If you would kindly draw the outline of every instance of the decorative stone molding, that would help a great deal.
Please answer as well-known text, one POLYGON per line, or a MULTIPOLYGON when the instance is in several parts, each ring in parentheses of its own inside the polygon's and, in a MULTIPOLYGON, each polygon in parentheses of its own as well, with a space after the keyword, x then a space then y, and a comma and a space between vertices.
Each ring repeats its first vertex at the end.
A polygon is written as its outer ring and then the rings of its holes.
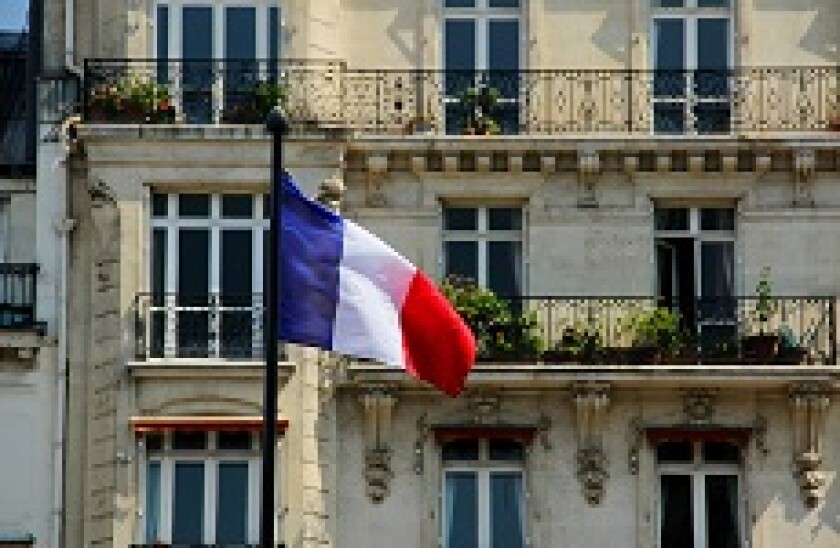
POLYGON ((540 168, 542 173, 545 174, 553 173, 556 169, 556 156, 552 155, 542 155, 540 158, 540 168))
POLYGON ((738 158, 737 154, 733 153, 724 153, 721 157, 721 168, 722 172, 727 173, 734 173, 737 171, 738 163, 738 158))
POLYGON ((377 387, 370 387, 361 397, 364 414, 365 438, 364 470, 363 474, 367 484, 367 494, 373 503, 381 503, 389 493, 390 482, 393 477, 393 473, 391 469, 391 455, 392 415, 393 407, 396 402, 396 397, 385 388, 377 387))
POLYGON ((416 421, 417 436, 414 447, 414 470, 417 475, 422 475, 424 471, 424 458, 425 460, 424 450, 426 441, 429 431, 429 427, 426 414, 424 413, 416 421))
POLYGON ((631 475, 637 475, 639 471, 639 454, 643 441, 643 435, 644 431, 642 427, 640 417, 635 417, 630 421, 629 428, 629 435, 628 470, 631 475))
POLYGON ((454 154, 447 154, 443 156, 443 168, 445 172, 457 172, 459 168, 459 156, 454 154))
POLYGON ((766 456, 769 454, 769 448, 766 443, 767 425, 767 418, 759 414, 754 422, 753 429, 753 436, 757 450, 761 455, 766 456))
POLYGON ((476 167, 476 172, 487 173, 491 171, 492 163, 492 156, 489 154, 478 154, 475 159, 476 167))
POLYGON ((537 423, 537 432, 540 438, 541 444, 546 451, 550 451, 553 447, 549 435, 550 430, 552 426, 552 422, 550 417, 546 415, 541 415, 537 423))
POLYGON ((824 490, 827 480, 827 472, 822 469, 824 437, 824 425, 825 413, 830 403, 830 394, 828 386, 818 382, 796 383, 789 388, 789 395, 792 411, 794 446, 793 462, 795 473, 806 505, 810 508, 816 507, 824 497, 824 490))
POLYGON ((691 389, 683 392, 683 410, 688 423, 695 425, 702 425, 710 423, 715 411, 716 391, 707 389, 691 389))
POLYGON ((755 155, 755 168, 757 173, 762 176, 770 172, 772 165, 772 156, 768 153, 760 153, 755 155))
POLYGON ((807 150, 797 150, 794 155, 794 206, 813 206, 815 203, 812 190, 812 185, 816 171, 816 155, 814 150, 809 149, 807 150))
POLYGON ((345 188, 342 178, 337 174, 325 180, 319 187, 317 198, 319 202, 336 211, 340 210, 345 188))
POLYGON ((584 497, 591 506, 599 505, 603 498, 606 481, 608 477, 608 461, 603 446, 603 432, 606 426, 606 419, 609 402, 609 383, 583 382, 572 385, 572 395, 576 413, 578 448, 576 457, 577 463, 577 473, 584 497))
POLYGON ((705 164, 705 155, 701 154, 693 153, 688 156, 688 168, 691 173, 699 173, 703 172, 705 164))
POLYGON ((524 159, 521 154, 510 154, 508 161, 508 170, 512 173, 520 173, 523 171, 524 159))
POLYGON ((580 187, 579 207, 597 207, 597 198, 595 192, 595 184, 601 172, 601 163, 599 154, 596 152, 580 152, 578 156, 578 175, 580 187))
POLYGON ((471 397, 468 403, 473 422, 477 424, 486 424, 494 422, 499 414, 501 406, 501 401, 499 395, 492 393, 480 393, 471 397))

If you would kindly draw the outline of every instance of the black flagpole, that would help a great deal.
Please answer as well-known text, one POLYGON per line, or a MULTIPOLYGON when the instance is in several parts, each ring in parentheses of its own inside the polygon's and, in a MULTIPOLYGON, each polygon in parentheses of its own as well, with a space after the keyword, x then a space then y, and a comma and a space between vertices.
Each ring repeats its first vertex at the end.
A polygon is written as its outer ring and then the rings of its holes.
POLYGON ((283 171, 283 137, 288 133, 288 124, 281 109, 277 106, 268 116, 265 127, 272 136, 269 243, 267 257, 268 265, 266 277, 264 281, 264 330, 265 362, 262 457, 260 532, 260 546, 267 548, 275 548, 275 460, 277 440, 278 341, 279 314, 278 297, 280 288, 278 274, 278 259, 280 250, 280 229, 281 223, 279 203, 281 190, 281 178, 283 171))

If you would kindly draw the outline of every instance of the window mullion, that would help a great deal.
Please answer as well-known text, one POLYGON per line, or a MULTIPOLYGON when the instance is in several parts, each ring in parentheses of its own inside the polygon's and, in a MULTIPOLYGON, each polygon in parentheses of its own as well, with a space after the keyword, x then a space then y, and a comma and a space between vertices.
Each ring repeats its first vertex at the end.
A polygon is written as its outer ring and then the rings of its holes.
POLYGON ((490 548, 490 529, 491 525, 490 514, 491 507, 490 502, 490 470, 483 469, 478 472, 478 490, 479 502, 478 506, 479 510, 478 515, 478 539, 480 548, 490 548))
POLYGON ((170 458, 161 458, 161 490, 160 531, 161 540, 165 543, 172 543, 173 516, 173 510, 172 506, 174 487, 174 459, 170 458))
POLYGON ((204 460, 204 478, 205 484, 204 495, 204 541, 209 544, 215 544, 216 526, 216 511, 217 489, 218 467, 218 459, 214 457, 209 457, 204 460))
POLYGON ((694 508, 693 517, 694 545, 698 548, 707 548, 707 540, 705 536, 706 528, 705 488, 705 474, 700 471, 695 470, 692 474, 692 491, 694 508))

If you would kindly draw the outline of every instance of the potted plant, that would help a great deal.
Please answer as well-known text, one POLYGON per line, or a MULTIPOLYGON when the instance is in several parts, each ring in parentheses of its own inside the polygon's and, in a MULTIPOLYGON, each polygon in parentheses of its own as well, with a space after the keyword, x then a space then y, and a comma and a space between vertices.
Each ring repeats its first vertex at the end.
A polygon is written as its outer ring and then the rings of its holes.
POLYGON ((222 122, 237 124, 260 124, 264 123, 268 114, 274 107, 282 104, 286 95, 286 90, 283 85, 269 81, 259 81, 253 89, 240 101, 224 110, 221 117, 222 122))
POLYGON ((772 283, 770 279, 770 267, 764 267, 761 271, 755 290, 756 296, 754 315, 759 328, 759 333, 746 336, 742 340, 742 347, 745 357, 756 360, 762 363, 766 363, 777 353, 778 345, 778 334, 769 332, 768 325, 770 318, 775 308, 772 295, 772 283))
POLYGON ((87 107, 87 117, 89 121, 157 124, 155 123, 174 123, 176 115, 167 87, 146 79, 125 78, 113 83, 95 88, 88 100, 87 107))
POLYGON ((464 115, 462 126, 463 133, 470 135, 493 135, 501 133, 500 124, 491 116, 500 96, 499 91, 495 88, 482 85, 468 88, 462 93, 460 100, 464 115))
POLYGON ((536 361, 542 349, 542 339, 535 333, 538 323, 534 314, 519 312, 512 308, 508 301, 498 296, 494 292, 479 287, 472 281, 450 276, 442 285, 442 292, 471 329, 475 335, 478 346, 478 360, 483 361, 536 361))
POLYGON ((647 364, 661 362, 664 357, 672 357, 678 355, 683 345, 683 339, 680 327, 680 318, 678 314, 664 307, 658 307, 648 311, 642 311, 628 317, 626 321, 628 330, 632 335, 632 344, 627 356, 632 364, 647 364))
POLYGON ((560 341, 551 348, 543 353, 543 360, 548 363, 592 363, 603 348, 603 341, 597 329, 592 326, 581 324, 567 326, 564 330, 560 341))

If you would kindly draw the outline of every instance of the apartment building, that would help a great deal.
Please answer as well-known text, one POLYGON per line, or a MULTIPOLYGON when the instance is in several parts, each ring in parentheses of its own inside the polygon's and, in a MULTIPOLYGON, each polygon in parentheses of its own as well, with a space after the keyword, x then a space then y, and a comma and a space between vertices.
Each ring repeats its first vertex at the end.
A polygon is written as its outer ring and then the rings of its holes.
POLYGON ((837 341, 840 247, 840 4, 835 0, 193 0, 46 1, 48 56, 81 76, 78 119, 57 134, 68 142, 39 145, 58 168, 38 172, 39 226, 69 207, 67 326, 68 395, 63 516, 67 546, 240 545, 257 543, 264 301, 270 140, 261 124, 269 106, 281 101, 293 130, 285 144, 286 167, 307 191, 374 232, 439 281, 458 277, 449 287, 478 334, 481 357, 461 398, 449 399, 389 367, 293 346, 282 352, 276 526, 284 545, 357 547, 838 546, 838 471, 837 341))

